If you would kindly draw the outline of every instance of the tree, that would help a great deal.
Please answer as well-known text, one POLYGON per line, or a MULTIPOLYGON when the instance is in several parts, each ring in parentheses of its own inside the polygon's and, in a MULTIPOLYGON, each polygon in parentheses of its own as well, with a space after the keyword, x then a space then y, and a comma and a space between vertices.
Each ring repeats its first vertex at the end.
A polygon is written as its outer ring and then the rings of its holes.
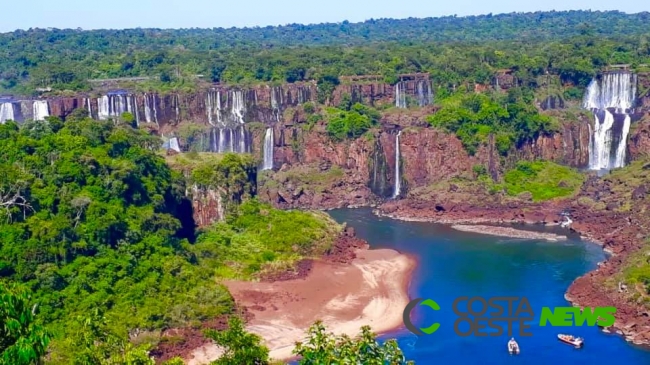
POLYGON ((224 354, 217 360, 212 363, 214 365, 238 365, 242 364, 259 365, 265 365, 269 363, 268 358, 269 350, 261 344, 261 339, 259 336, 245 332, 242 321, 237 317, 234 316, 229 319, 229 328, 224 331, 207 330, 205 333, 207 337, 213 340, 219 346, 223 347, 225 350, 224 354))
POLYGON ((327 332, 321 321, 317 321, 309 330, 309 338, 306 343, 298 342, 293 353, 300 356, 299 365, 355 364, 374 365, 413 365, 414 361, 407 361, 395 340, 388 340, 382 345, 375 340, 376 335, 371 330, 369 326, 362 327, 360 337, 353 339, 345 335, 337 336, 327 332))
POLYGON ((36 306, 31 307, 30 296, 25 289, 14 285, 10 286, 0 283, 0 365, 23 365, 40 364, 50 340, 50 334, 41 327, 35 324, 35 318, 36 306))
POLYGON ((149 357, 146 347, 142 346, 136 346, 128 341, 128 334, 125 333, 121 335, 112 331, 109 327, 110 323, 105 317, 102 310, 96 309, 88 316, 77 318, 76 324, 80 330, 76 332, 71 342, 74 350, 74 355, 69 362, 75 365, 155 365, 153 358, 149 357))

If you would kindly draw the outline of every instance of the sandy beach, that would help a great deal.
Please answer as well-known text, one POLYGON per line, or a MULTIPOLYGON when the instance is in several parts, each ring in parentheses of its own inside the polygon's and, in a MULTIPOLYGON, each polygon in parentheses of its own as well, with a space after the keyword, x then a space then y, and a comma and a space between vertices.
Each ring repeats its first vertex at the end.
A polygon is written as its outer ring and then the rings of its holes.
MULTIPOLYGON (((416 263, 414 259, 393 250, 359 250, 351 264, 341 264, 318 261, 314 263, 314 268, 306 278, 269 283, 259 282, 223 281, 239 305, 246 306, 255 316, 247 325, 247 331, 260 335, 269 349, 271 358, 278 360, 285 360, 293 357, 292 351, 296 342, 305 339, 306 330, 317 320, 322 320, 328 331, 337 334, 356 336, 363 325, 368 325, 378 334, 401 326, 403 311, 409 300, 407 291, 411 273, 416 263)), ((207 345, 195 351, 190 363, 196 365, 207 363, 217 357, 220 352, 215 346, 207 345)))
POLYGON ((566 240, 565 236, 550 233, 529 231, 516 229, 515 228, 494 226, 476 225, 452 225, 451 228, 461 231, 479 233, 489 235, 525 239, 542 239, 550 241, 555 241, 566 240))

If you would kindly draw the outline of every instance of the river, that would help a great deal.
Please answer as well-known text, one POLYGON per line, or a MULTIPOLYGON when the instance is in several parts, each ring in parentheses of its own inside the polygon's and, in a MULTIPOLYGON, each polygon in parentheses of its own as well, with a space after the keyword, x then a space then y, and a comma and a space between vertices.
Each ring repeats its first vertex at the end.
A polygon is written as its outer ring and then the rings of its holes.
MULTIPOLYGON (((432 299, 440 305, 438 312, 422 306, 416 307, 411 316, 417 327, 427 327, 433 323, 441 323, 440 329, 430 335, 416 336, 404 328, 382 335, 379 339, 396 338, 408 359, 415 360, 416 364, 602 364, 650 364, 650 352, 631 345, 618 336, 604 333, 596 327, 539 327, 540 307, 571 306, 564 298, 564 293, 574 279, 595 268, 598 262, 605 260, 605 255, 600 247, 571 235, 566 241, 556 242, 513 239, 456 231, 447 226, 429 223, 399 221, 375 216, 369 208, 336 210, 329 212, 338 222, 346 222, 356 230, 358 236, 368 241, 372 248, 390 248, 416 257, 418 261, 409 289, 409 297, 432 299), (497 337, 461 337, 454 332, 454 322, 458 317, 452 309, 452 303, 460 296, 489 298, 496 297, 526 297, 535 313, 535 320, 527 323, 530 327, 524 332, 532 333, 530 337, 519 337, 519 325, 514 325, 514 335, 520 346, 522 352, 516 356, 508 355, 506 344, 509 339, 507 332, 497 337), (566 333, 583 337, 585 341, 584 348, 576 349, 557 340, 557 333, 566 333)), ((539 228, 557 234, 560 228, 539 228)), ((459 329, 465 332, 470 326, 463 325, 459 329)), ((480 309, 477 303, 473 308, 480 309)), ((481 331, 491 332, 489 328, 481 331)))

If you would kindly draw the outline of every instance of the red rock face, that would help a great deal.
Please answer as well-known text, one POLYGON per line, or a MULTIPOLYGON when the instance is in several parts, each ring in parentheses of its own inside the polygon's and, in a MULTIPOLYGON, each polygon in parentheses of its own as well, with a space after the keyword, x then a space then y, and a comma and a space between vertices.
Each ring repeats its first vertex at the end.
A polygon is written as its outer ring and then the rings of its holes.
MULTIPOLYGON (((373 82, 343 84, 339 85, 334 91, 330 100, 330 104, 335 105, 339 105, 343 99, 344 95, 348 95, 353 103, 357 102, 368 105, 375 106, 396 104, 396 91, 397 85, 392 85, 377 81, 371 81, 373 82)), ((409 98, 413 98, 417 99, 420 94, 426 95, 433 92, 432 87, 426 74, 420 74, 403 79, 400 83, 400 90, 409 98)))
POLYGON ((213 189, 200 188, 194 185, 191 190, 193 214, 195 224, 199 227, 206 227, 213 223, 224 219, 224 206, 222 196, 223 192, 213 189))
MULTIPOLYGON (((154 123, 164 130, 170 130, 183 121, 203 124, 217 123, 216 111, 220 102, 223 120, 233 117, 231 112, 235 99, 235 92, 241 93, 243 106, 243 117, 245 121, 250 122, 256 121, 266 123, 272 123, 277 121, 278 109, 281 116, 282 109, 305 102, 316 100, 316 86, 312 83, 296 83, 277 87, 261 86, 248 89, 243 89, 221 86, 217 86, 211 89, 188 94, 169 94, 163 95, 148 93, 137 94, 127 93, 123 98, 124 111, 130 111, 140 123, 154 123), (212 107, 212 113, 208 113, 208 107, 212 107)), ((70 98, 54 98, 48 100, 51 115, 66 118, 74 109, 83 108, 90 111, 93 117, 98 118, 100 109, 98 98, 103 95, 95 95, 91 97, 85 96, 70 98)), ((119 96, 111 96, 109 103, 113 105, 120 105, 119 96)))
POLYGON ((578 168, 588 166, 589 160, 589 142, 591 137, 589 131, 589 121, 585 121, 578 123, 565 123, 561 126, 561 130, 551 136, 541 136, 535 141, 521 146, 515 153, 517 159, 531 160, 536 159, 543 159, 578 168))
MULTIPOLYGON (((487 162, 489 158, 486 151, 481 151, 475 156, 469 156, 458 139, 454 136, 440 131, 428 128, 413 128, 404 130, 400 136, 401 171, 409 187, 416 187, 430 184, 440 180, 471 173, 473 165, 487 162)), ((383 150, 385 151, 390 171, 391 183, 395 182, 391 180, 395 175, 395 165, 396 134, 382 133, 380 138, 383 150)))
POLYGON ((650 121, 646 120, 641 122, 637 125, 635 129, 630 135, 628 146, 628 149, 630 153, 630 158, 634 160, 642 157, 650 155, 650 121))

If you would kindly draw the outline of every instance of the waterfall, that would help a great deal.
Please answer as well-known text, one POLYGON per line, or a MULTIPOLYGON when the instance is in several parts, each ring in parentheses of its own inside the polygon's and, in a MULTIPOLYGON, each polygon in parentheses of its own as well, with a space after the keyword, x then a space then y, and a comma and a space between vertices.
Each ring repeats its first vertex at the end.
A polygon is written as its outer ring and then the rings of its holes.
POLYGON ((400 130, 396 136, 395 155, 395 186, 394 191, 393 198, 397 198, 400 196, 401 192, 400 168, 400 149, 399 138, 401 134, 400 130))
POLYGON ((157 116, 157 111, 156 94, 146 94, 145 92, 144 96, 145 118, 146 123, 158 123, 157 116))
POLYGON ((284 101, 283 98, 283 92, 281 87, 273 87, 271 90, 271 106, 276 122, 280 122, 282 114, 281 107, 284 101))
POLYGON ((615 159, 617 166, 624 166, 625 164, 626 153, 627 145, 626 143, 630 128, 631 121, 631 117, 629 115, 625 115, 625 119, 624 120, 619 142, 618 147, 616 151, 615 159))
MULTIPOLYGON (((136 103, 133 95, 130 95, 123 92, 117 93, 110 93, 97 99, 98 109, 98 120, 106 120, 110 118, 116 118, 121 117, 123 113, 128 112, 132 114, 136 119, 137 117, 136 103)), ((145 96, 145 106, 146 104, 146 94, 145 96)))
POLYGON ((213 127, 203 135, 203 139, 208 141, 204 145, 202 142, 201 151, 217 153, 226 153, 230 152, 237 153, 251 153, 251 141, 250 134, 242 124, 236 127, 213 127))
POLYGON ((390 178, 388 174, 389 170, 388 162, 385 155, 380 139, 377 139, 371 155, 371 171, 368 185, 373 193, 383 198, 387 198, 393 196, 393 187, 389 185, 390 178))
POLYGON ((273 128, 267 128, 265 136, 264 145, 264 155, 263 170, 269 170, 273 169, 274 145, 274 135, 273 128))
POLYGON ((404 83, 401 81, 396 84, 395 89, 395 99, 396 107, 399 108, 407 108, 406 95, 404 88, 404 83))
POLYGON ((433 104, 432 84, 430 80, 426 80, 422 79, 417 82, 417 86, 418 102, 419 106, 422 107, 433 104))
POLYGON ((218 148, 213 151, 214 152, 226 151, 226 136, 225 132, 221 129, 214 129, 218 131, 219 135, 218 148))
POLYGON ((46 117, 49 117, 49 109, 47 101, 39 100, 35 101, 34 101, 32 109, 33 109, 33 114, 32 114, 34 122, 35 121, 41 121, 45 120, 46 117))
POLYGON ((175 94, 174 100, 175 104, 176 120, 178 122, 180 122, 181 117, 180 102, 180 98, 179 94, 175 94))
POLYGON ((90 98, 86 98, 87 109, 88 113, 88 117, 91 118, 92 118, 92 111, 91 100, 90 98))
POLYGON ((98 119, 101 120, 105 120, 109 118, 110 116, 109 97, 105 95, 100 98, 97 99, 98 107, 98 119))
POLYGON ((0 123, 4 124, 7 120, 15 120, 14 109, 14 107, 12 103, 8 102, 2 102, 4 103, 0 103, 0 123))
POLYGON ((635 102, 637 79, 636 75, 628 72, 616 72, 602 75, 602 80, 594 79, 588 86, 583 102, 583 107, 592 111, 594 115, 594 124, 590 141, 589 168, 593 170, 606 170, 625 166, 627 142, 631 120, 630 114, 635 102))
POLYGON ((221 125, 222 121, 221 114, 222 113, 221 106, 221 91, 209 90, 206 97, 206 107, 208 119, 209 124, 214 126, 221 125))
POLYGON ((231 93, 232 99, 231 110, 231 114, 234 120, 242 124, 244 123, 245 103, 244 104, 243 92, 240 90, 233 90, 231 93))

